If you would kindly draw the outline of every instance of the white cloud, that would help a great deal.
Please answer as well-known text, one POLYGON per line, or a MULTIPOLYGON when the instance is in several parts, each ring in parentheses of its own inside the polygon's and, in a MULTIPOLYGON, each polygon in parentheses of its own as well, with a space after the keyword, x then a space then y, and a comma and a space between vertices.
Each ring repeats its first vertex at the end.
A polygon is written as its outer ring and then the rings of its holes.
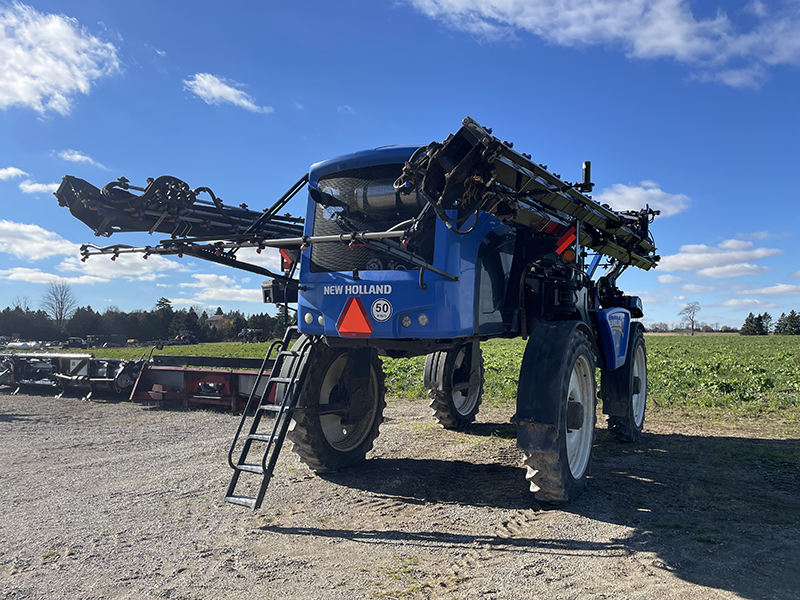
POLYGON ((191 298, 184 297, 170 300, 175 304, 189 305, 194 304, 203 304, 207 305, 212 302, 220 302, 239 301, 257 303, 262 303, 263 299, 260 284, 253 285, 252 287, 244 288, 231 277, 212 274, 193 274, 194 282, 188 283, 180 283, 179 288, 193 288, 197 290, 191 298))
POLYGON ((14 106, 28 106, 42 114, 53 112, 63 115, 69 114, 76 94, 88 94, 94 81, 119 71, 119 63, 116 47, 91 35, 74 19, 61 15, 41 13, 27 5, 16 3, 6 6, 0 5, 0 66, 0 108, 5 109, 14 106))
POLYGON ((121 254, 113 262, 108 256, 91 256, 83 263, 75 251, 75 256, 68 256, 58 265, 58 269, 65 272, 79 272, 85 275, 101 278, 106 280, 121 279, 128 281, 154 281, 176 272, 185 272, 189 270, 179 262, 157 255, 151 255, 145 261, 142 254, 121 254))
POLYGON ((47 184, 34 182, 30 180, 27 180, 19 184, 19 189, 24 193, 29 194, 50 193, 54 192, 58 189, 59 185, 58 183, 51 183, 47 184))
POLYGON ((675 215, 687 210, 691 203, 691 199, 683 194, 670 194, 660 189, 657 184, 651 181, 642 181, 639 186, 631 186, 623 184, 617 184, 603 190, 593 197, 602 204, 608 204, 613 209, 618 211, 633 210, 637 211, 649 204, 651 208, 660 210, 662 215, 666 217, 675 215))
POLYGON ((278 249, 274 248, 265 248, 261 253, 257 253, 255 248, 243 248, 237 254, 239 260, 265 268, 275 273, 279 273, 281 268, 281 259, 278 249))
POLYGON ((722 303, 723 306, 736 307, 745 307, 766 308, 770 308, 777 305, 773 303, 768 303, 760 300, 754 299, 732 299, 726 301, 722 303))
POLYGON ((800 285, 778 284, 764 288, 738 292, 738 294, 776 295, 795 295, 800 294, 800 285))
POLYGON ((273 108, 268 106, 258 106, 252 96, 237 88, 242 87, 240 83, 215 76, 208 73, 198 73, 183 82, 185 89, 191 92, 208 104, 215 105, 226 103, 232 104, 253 112, 269 114, 273 112, 273 108))
POLYGON ((682 281, 682 278, 676 276, 670 275, 659 275, 657 278, 658 282, 664 284, 669 284, 676 283, 682 281))
POLYGON ((355 110, 349 105, 345 105, 341 106, 337 106, 337 112, 341 114, 354 114, 355 110))
POLYGON ((742 250, 746 250, 754 247, 753 243, 749 241, 745 241, 738 239, 730 239, 722 242, 718 244, 718 247, 724 250, 730 250, 735 251, 742 250))
POLYGON ((740 267, 741 274, 752 274, 756 272, 762 272, 767 269, 746 263, 752 261, 783 254, 782 250, 767 248, 754 248, 751 242, 747 242, 740 240, 725 240, 715 247, 699 244, 681 246, 679 254, 664 256, 658 266, 659 270, 669 272, 684 270, 695 270, 704 275, 718 278, 727 276, 734 277, 740 275, 718 275, 726 271, 714 268, 730 266, 736 266, 740 267))
POLYGON ((58 152, 57 154, 61 159, 69 162, 84 163, 106 170, 108 170, 105 166, 91 158, 91 157, 77 150, 68 149, 58 152))
POLYGON ((12 281, 19 281, 31 283, 46 284, 53 283, 59 281, 64 281, 70 284, 85 284, 104 283, 109 280, 86 275, 77 277, 63 277, 63 276, 45 272, 38 269, 16 267, 5 270, 0 270, 0 278, 12 281))
POLYGON ((706 83, 710 82, 715 83, 720 83, 727 86, 740 89, 757 89, 762 86, 767 77, 766 69, 760 65, 755 65, 747 68, 722 70, 717 72, 710 72, 695 74, 692 79, 706 83))
POLYGON ((522 31, 538 36, 550 43, 568 47, 602 46, 614 50, 621 50, 631 59, 670 59, 690 66, 699 80, 714 81, 736 87, 755 87, 764 80, 768 68, 780 65, 800 65, 800 6, 793 0, 776 1, 770 11, 758 0, 748 6, 749 12, 756 16, 757 22, 742 32, 722 10, 707 18, 696 16, 689 2, 677 0, 405 0, 417 10, 429 18, 442 21, 450 27, 492 40, 514 37, 517 32, 522 31))
POLYGON ((706 293, 715 291, 716 288, 709 286, 705 286, 693 284, 686 284, 682 286, 682 291, 689 293, 706 293))
POLYGON ((743 8, 744 11, 751 13, 756 16, 762 18, 767 16, 768 12, 767 8, 765 4, 759 0, 755 0, 743 8))
POLYGON ((800 271, 797 271, 790 274, 789 277, 800 277, 800 271))
POLYGON ((697 274, 703 276, 715 279, 724 279, 763 274, 769 271, 768 267, 759 266, 747 263, 741 263, 715 267, 711 267, 697 270, 697 274))
POLYGON ((145 44, 145 47, 154 52, 161 57, 166 57, 167 53, 166 51, 157 48, 148 44, 145 44))
POLYGON ((0 180, 7 180, 13 178, 27 175, 27 173, 18 168, 14 167, 8 167, 0 169, 0 180))
POLYGON ((776 238, 781 237, 788 237, 788 234, 777 234, 766 231, 759 231, 746 234, 737 234, 737 239, 746 240, 764 240, 776 238))
POLYGON ((20 258, 26 258, 32 260, 39 260, 53 256, 75 254, 79 251, 79 246, 61 237, 57 234, 44 229, 37 225, 18 223, 0 219, 0 252, 10 254, 20 258))
POLYGON ((211 288, 216 287, 225 288, 237 285, 234 279, 230 277, 213 274, 193 274, 192 276, 196 281, 192 283, 180 283, 178 287, 203 288, 211 288))

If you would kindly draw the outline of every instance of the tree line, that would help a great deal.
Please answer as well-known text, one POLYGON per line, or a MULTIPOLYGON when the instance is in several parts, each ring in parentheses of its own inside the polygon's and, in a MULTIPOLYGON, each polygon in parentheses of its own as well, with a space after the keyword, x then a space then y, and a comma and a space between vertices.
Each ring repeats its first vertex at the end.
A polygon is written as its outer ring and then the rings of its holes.
MULTIPOLYGON (((73 307, 55 319, 43 301, 41 309, 34 310, 26 298, 13 300, 13 304, 0 312, 0 335, 24 340, 51 341, 64 341, 70 336, 85 338, 90 335, 107 336, 141 341, 168 340, 173 339, 182 333, 189 333, 200 342, 235 341, 239 339, 239 333, 245 329, 262 329, 265 338, 282 337, 285 329, 281 306, 276 317, 263 313, 246 316, 239 311, 224 313, 219 307, 212 316, 204 310, 199 312, 193 307, 175 310, 168 299, 160 298, 152 310, 138 310, 124 312, 115 307, 110 307, 101 312, 93 310, 91 306, 73 307)), ((290 314, 289 322, 293 324, 294 316, 290 314)))
POLYGON ((800 315, 795 310, 791 310, 789 314, 784 313, 773 323, 773 317, 767 312, 757 315, 751 312, 746 318, 740 330, 740 335, 767 335, 770 333, 777 335, 800 335, 800 315))

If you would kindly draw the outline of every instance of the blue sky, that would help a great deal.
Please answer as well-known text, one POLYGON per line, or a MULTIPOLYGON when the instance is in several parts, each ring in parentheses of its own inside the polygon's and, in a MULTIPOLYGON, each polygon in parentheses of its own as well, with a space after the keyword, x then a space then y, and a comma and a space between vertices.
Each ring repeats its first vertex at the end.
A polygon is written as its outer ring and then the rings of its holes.
MULTIPOLYGON (((617 209, 639 208, 647 202, 663 211, 652 228, 663 262, 652 272, 629 271, 619 280, 623 290, 643 296, 647 322, 676 322, 684 304, 699 301, 701 321, 739 326, 750 311, 778 314, 800 308, 800 201, 800 3, 796 0, 725 3, 666 0, 385 0, 325 2, 163 2, 107 3, 63 1, 0 5, 0 308, 22 301, 37 308, 49 281, 66 279, 82 307, 150 310, 162 295, 177 305, 261 313, 259 277, 190 259, 128 256, 113 263, 99 257, 80 263, 77 249, 82 242, 154 243, 146 234, 123 234, 100 240, 58 205, 51 192, 66 173, 100 186, 123 175, 135 184, 166 173, 182 178, 192 187, 209 186, 227 203, 266 209, 315 162, 359 150, 390 144, 426 144, 456 131, 467 114, 568 180, 579 179, 582 160, 592 160, 595 197, 617 209)), ((304 215, 302 199, 290 204, 292 214, 304 215)), ((258 259, 274 267, 274 254, 258 259)))

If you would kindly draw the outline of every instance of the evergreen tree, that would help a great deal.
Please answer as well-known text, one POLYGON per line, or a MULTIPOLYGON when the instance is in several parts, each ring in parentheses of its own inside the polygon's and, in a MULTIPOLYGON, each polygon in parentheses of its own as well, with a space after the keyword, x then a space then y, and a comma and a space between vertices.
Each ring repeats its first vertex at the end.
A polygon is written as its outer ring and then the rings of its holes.
POLYGON ((740 335, 759 335, 759 325, 756 316, 751 312, 746 318, 740 330, 740 335))
POLYGON ((77 336, 84 338, 89 335, 98 334, 101 330, 101 315, 97 313, 90 306, 77 308, 67 324, 66 328, 68 335, 77 336))
POLYGON ((800 315, 795 310, 791 310, 787 317, 786 326, 788 335, 800 335, 800 315))
POLYGON ((788 335, 787 326, 787 317, 785 313, 782 313, 776 322, 773 331, 775 335, 788 335))
POLYGON ((768 335, 772 329, 772 325, 773 317, 768 313, 766 312, 759 316, 762 324, 762 330, 760 335, 768 335))

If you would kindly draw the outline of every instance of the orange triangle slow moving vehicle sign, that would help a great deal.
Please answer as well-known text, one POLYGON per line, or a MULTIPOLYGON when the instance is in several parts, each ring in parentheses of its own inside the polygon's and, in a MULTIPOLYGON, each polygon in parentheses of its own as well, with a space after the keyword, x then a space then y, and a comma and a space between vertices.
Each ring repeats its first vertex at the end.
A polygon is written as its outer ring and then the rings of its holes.
POLYGON ((373 330, 373 325, 360 298, 356 297, 350 297, 347 301, 337 323, 337 330, 342 337, 369 337, 373 330))

